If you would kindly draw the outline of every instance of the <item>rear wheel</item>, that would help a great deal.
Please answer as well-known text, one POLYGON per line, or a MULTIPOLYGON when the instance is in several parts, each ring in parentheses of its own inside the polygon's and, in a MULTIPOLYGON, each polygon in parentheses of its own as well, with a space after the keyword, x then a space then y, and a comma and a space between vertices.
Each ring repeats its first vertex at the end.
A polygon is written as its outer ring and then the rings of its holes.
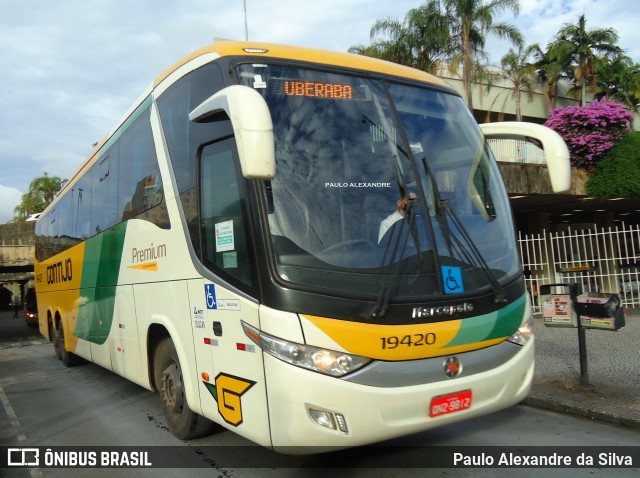
POLYGON ((180 439, 191 439, 200 437, 210 434, 214 426, 213 422, 190 410, 186 400, 184 381, 180 364, 172 339, 166 338, 159 343, 154 356, 154 364, 155 384, 159 391, 166 423, 173 435, 180 439))
POLYGON ((55 339, 54 346, 56 349, 56 355, 63 363, 67 367, 78 365, 81 361, 80 357, 72 352, 66 350, 65 343, 65 333, 62 321, 58 321, 58 327, 55 334, 55 339))
POLYGON ((51 318, 49 318, 48 321, 49 335, 50 341, 53 346, 55 354, 58 360, 61 360, 60 349, 58 343, 58 336, 56 327, 55 327, 51 318))

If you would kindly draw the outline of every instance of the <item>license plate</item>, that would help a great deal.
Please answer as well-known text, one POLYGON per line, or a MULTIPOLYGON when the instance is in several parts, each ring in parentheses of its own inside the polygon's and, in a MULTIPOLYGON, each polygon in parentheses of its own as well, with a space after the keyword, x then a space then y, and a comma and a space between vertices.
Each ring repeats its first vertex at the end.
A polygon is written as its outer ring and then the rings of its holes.
POLYGON ((448 414, 465 410, 470 408, 472 403, 472 390, 466 390, 451 394, 434 397, 431 401, 429 412, 429 416, 432 417, 448 414))

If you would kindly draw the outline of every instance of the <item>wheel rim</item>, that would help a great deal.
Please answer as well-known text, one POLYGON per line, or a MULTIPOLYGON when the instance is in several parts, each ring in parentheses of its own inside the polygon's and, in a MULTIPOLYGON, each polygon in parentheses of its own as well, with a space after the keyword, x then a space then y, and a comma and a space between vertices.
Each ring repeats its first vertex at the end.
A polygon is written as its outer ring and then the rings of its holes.
POLYGON ((184 387, 179 367, 174 361, 164 369, 162 380, 162 398, 166 408, 175 414, 179 414, 182 412, 184 405, 184 387))

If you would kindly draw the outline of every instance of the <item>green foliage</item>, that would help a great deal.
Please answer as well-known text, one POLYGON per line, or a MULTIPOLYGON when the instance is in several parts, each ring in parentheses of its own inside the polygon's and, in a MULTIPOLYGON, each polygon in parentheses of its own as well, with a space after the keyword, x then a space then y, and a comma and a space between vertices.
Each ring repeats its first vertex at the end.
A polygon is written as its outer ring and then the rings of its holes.
POLYGON ((609 150, 597 164, 586 185, 586 190, 588 195, 599 198, 640 196, 640 132, 636 131, 626 132, 621 140, 616 143, 614 147, 609 150))
POLYGON ((44 176, 36 178, 31 182, 27 193, 23 194, 22 201, 14 210, 15 213, 14 222, 21 222, 33 214, 41 212, 52 202, 56 195, 61 189, 63 182, 59 176, 49 177, 45 171, 44 176))
POLYGON ((617 32, 611 28, 604 29, 600 28, 587 30, 585 14, 578 18, 577 24, 564 24, 557 34, 555 39, 549 46, 549 53, 552 59, 563 65, 564 73, 575 85, 581 97, 582 106, 586 105, 586 89, 589 85, 593 93, 597 90, 597 67, 599 54, 605 55, 620 54, 622 50, 617 44, 618 36, 617 32))
POLYGON ((432 0, 419 7, 409 10, 402 22, 396 19, 390 18, 377 20, 371 29, 370 34, 372 44, 368 46, 357 45, 350 48, 348 52, 378 58, 419 69, 430 73, 435 74, 440 64, 447 59, 449 52, 450 37, 448 20, 440 11, 439 5, 436 1, 432 0))
POLYGON ((505 13, 517 14, 519 10, 519 0, 427 0, 423 6, 410 10, 402 22, 392 18, 378 20, 371 29, 372 46, 358 45, 350 48, 349 52, 372 56, 406 65, 433 73, 437 71, 443 62, 448 62, 452 72, 457 70, 456 66, 461 65, 461 78, 464 84, 466 101, 469 109, 473 110, 471 87, 472 81, 480 76, 483 70, 482 61, 486 59, 485 45, 488 35, 494 35, 520 46, 523 42, 522 34, 514 25, 496 20, 505 13))

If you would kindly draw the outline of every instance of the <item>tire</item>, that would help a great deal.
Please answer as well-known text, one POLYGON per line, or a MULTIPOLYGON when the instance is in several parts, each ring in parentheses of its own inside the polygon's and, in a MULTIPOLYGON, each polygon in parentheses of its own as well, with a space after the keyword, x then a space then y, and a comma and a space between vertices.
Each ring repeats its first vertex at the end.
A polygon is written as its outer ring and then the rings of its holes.
POLYGON ((73 353, 66 350, 65 345, 65 335, 64 328, 60 320, 59 325, 56 334, 56 341, 54 345, 56 348, 56 355, 63 363, 67 367, 71 367, 79 364, 81 361, 80 357, 73 353))
POLYGON ((51 320, 48 321, 49 333, 50 341, 53 346, 56 357, 59 360, 61 360, 60 348, 58 342, 59 341, 58 336, 58 332, 56 328, 51 320))
POLYGON ((158 344, 154 356, 154 376, 156 388, 158 389, 167 426, 175 437, 184 440, 198 438, 210 434, 214 426, 213 422, 190 410, 187 404, 181 367, 175 347, 170 338, 165 338, 158 344))

